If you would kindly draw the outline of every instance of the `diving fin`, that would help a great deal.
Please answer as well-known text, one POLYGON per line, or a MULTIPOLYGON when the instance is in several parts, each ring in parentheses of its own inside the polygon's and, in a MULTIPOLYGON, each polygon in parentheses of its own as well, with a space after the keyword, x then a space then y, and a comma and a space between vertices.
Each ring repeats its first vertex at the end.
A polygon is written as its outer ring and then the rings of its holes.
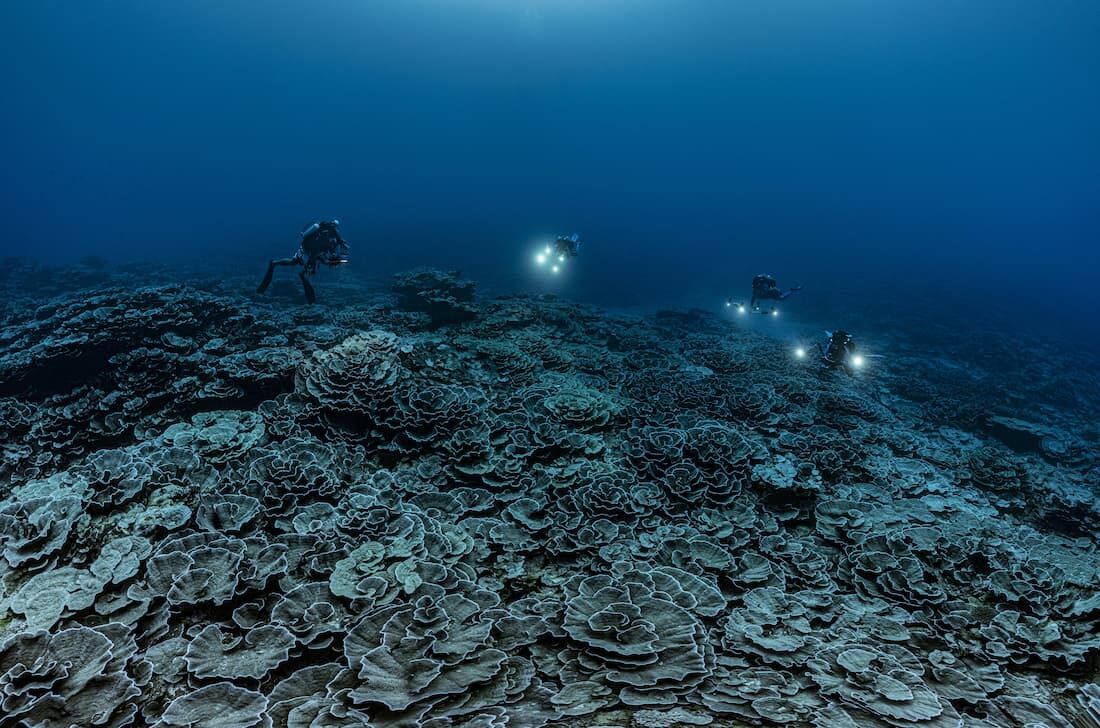
POLYGON ((304 292, 307 303, 312 304, 316 302, 316 295, 313 287, 305 277, 303 273, 301 277, 304 292))
POLYGON ((275 266, 273 264, 269 264, 267 271, 256 291, 257 294, 263 294, 267 289, 272 281, 275 266))

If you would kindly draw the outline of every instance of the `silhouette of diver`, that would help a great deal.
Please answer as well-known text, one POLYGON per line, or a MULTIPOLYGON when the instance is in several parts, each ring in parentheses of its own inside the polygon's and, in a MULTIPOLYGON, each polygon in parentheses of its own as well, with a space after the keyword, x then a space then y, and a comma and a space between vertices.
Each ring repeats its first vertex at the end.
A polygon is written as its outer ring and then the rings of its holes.
POLYGON ((759 306, 758 301, 767 300, 784 300, 797 291, 801 290, 801 286, 792 287, 785 292, 781 291, 777 286, 776 280, 772 277, 763 273, 754 277, 752 283, 752 297, 750 303, 750 308, 756 310, 759 306))
POLYGON ((828 342, 823 348, 819 342, 818 347, 821 357, 822 366, 833 369, 840 367, 850 376, 854 373, 854 369, 862 364, 862 359, 857 352, 854 337, 846 331, 838 330, 831 333, 827 332, 828 342))
POLYGON ((559 256, 559 260, 576 257, 579 253, 580 239, 579 235, 575 233, 570 236, 558 236, 555 241, 554 246, 554 252, 559 256))
POLYGON ((316 301, 316 294, 307 277, 316 273, 318 264, 337 266, 348 262, 347 253, 351 248, 339 233, 339 220, 315 222, 303 231, 299 249, 293 257, 269 261, 267 271, 257 290, 257 294, 263 294, 270 285, 276 267, 295 265, 304 266, 299 274, 306 300, 310 305, 316 301))

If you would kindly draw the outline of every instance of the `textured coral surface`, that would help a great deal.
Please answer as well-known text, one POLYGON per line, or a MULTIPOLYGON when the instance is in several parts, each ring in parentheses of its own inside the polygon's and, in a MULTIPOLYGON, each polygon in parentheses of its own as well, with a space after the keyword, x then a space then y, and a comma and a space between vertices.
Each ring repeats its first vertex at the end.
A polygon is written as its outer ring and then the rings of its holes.
POLYGON ((791 359, 784 345, 699 311, 620 316, 549 297, 476 298, 472 281, 426 268, 398 276, 391 291, 346 280, 325 282, 318 307, 299 306, 294 288, 275 286, 271 300, 248 299, 249 281, 173 278, 152 270, 73 270, 22 270, 6 282, 0 334, 0 727, 11 728, 123 727, 466 728, 561 726, 1055 727, 1100 725, 1100 575, 1096 383, 1076 370, 1017 359, 1013 374, 989 374, 1019 343, 990 337, 966 365, 930 361, 921 342, 897 340, 891 362, 871 376, 849 378, 791 359))

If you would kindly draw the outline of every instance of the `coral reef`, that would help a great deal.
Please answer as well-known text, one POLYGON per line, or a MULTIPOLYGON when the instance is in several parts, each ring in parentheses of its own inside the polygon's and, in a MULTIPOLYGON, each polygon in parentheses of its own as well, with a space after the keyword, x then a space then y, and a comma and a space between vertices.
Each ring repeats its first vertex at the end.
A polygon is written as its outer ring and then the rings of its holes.
POLYGON ((428 267, 422 267, 396 275, 390 290, 397 296, 397 305, 401 310, 427 314, 433 327, 475 319, 477 313, 474 300, 476 286, 474 282, 462 279, 457 271, 447 272, 428 267))
MULTIPOLYGON (((0 725, 16 728, 85 726, 384 727, 803 725, 913 728, 1098 725, 1100 644, 1100 460, 1089 416, 1051 403, 1058 390, 1027 377, 984 390, 897 347, 925 376, 836 377, 790 359, 779 344, 699 311, 663 311, 649 318, 614 315, 552 298, 474 299, 474 285, 453 274, 423 268, 397 277, 393 298, 343 282, 311 309, 240 297, 229 280, 135 287, 90 261, 75 269, 41 272, 41 301, 4 308, 0 336, 0 510, 0 725), (1014 386, 1042 405, 1014 411, 1014 386)), ((1084 382, 1066 375, 1082 402, 1095 402, 1084 382)))

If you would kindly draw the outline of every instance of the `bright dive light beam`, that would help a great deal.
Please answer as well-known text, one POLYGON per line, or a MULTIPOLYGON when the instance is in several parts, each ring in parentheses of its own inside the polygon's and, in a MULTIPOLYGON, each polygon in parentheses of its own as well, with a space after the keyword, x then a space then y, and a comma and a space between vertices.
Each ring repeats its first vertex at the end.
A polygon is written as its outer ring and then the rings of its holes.
POLYGON ((802 347, 797 347, 795 350, 795 356, 800 359, 805 357, 806 353, 805 349, 802 347))
POLYGON ((773 316, 777 316, 779 315, 779 311, 776 309, 771 312, 772 317, 773 316))
POLYGON ((738 307, 738 312, 742 314, 745 313, 746 308, 742 305, 738 307))
POLYGON ((854 367, 862 367, 864 363, 864 358, 860 355, 857 354, 852 357, 852 363, 854 367))
POLYGON ((552 266, 551 270, 554 274, 558 273, 560 269, 558 265, 553 265, 555 266, 552 266))
POLYGON ((546 263, 546 255, 543 253, 538 253, 536 256, 536 261, 539 265, 546 263))

